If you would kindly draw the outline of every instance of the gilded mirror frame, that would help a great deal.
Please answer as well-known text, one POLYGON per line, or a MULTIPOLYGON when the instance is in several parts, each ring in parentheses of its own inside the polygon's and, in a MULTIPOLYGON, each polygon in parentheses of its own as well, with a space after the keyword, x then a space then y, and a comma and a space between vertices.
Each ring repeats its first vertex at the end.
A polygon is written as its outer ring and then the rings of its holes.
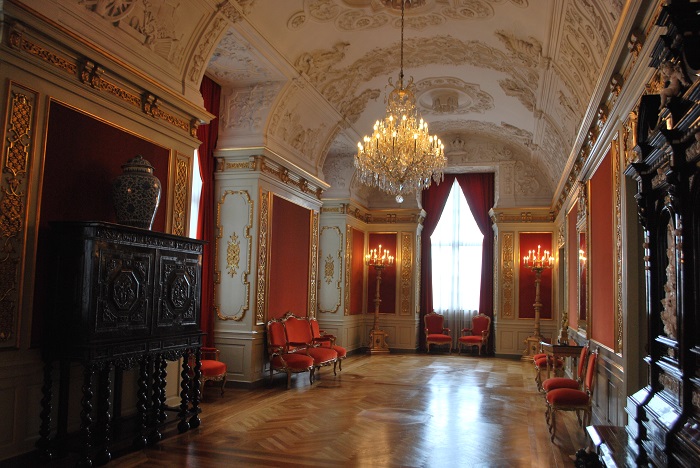
POLYGON ((580 182, 578 195, 577 220, 576 226, 578 249, 577 286, 578 308, 578 327, 579 333, 587 337, 589 333, 591 320, 590 307, 590 232, 589 225, 588 186, 587 182, 580 182))

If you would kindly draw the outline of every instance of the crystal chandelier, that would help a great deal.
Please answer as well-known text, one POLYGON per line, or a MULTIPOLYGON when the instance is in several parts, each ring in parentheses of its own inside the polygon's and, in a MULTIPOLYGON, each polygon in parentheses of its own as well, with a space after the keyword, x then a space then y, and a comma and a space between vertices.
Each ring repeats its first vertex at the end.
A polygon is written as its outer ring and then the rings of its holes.
POLYGON ((412 77, 404 87, 403 61, 404 13, 406 0, 401 0, 401 11, 400 73, 396 86, 389 78, 389 85, 393 87, 386 100, 387 104, 386 116, 375 123, 372 136, 366 136, 358 144, 358 151, 355 160, 355 167, 359 170, 360 180, 363 184, 376 187, 396 197, 398 203, 403 202, 404 195, 428 188, 433 180, 438 183, 444 179, 443 171, 446 164, 444 146, 438 138, 429 134, 428 124, 418 115, 412 77))

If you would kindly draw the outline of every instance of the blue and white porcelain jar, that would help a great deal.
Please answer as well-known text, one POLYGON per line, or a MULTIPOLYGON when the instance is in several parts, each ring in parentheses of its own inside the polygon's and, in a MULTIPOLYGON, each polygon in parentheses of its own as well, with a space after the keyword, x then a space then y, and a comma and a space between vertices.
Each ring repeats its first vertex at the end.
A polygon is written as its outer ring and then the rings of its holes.
POLYGON ((151 229, 160 200, 161 184, 159 180, 154 174, 154 168, 143 156, 138 155, 122 166, 123 174, 114 180, 112 188, 112 200, 118 223, 139 228, 151 229))

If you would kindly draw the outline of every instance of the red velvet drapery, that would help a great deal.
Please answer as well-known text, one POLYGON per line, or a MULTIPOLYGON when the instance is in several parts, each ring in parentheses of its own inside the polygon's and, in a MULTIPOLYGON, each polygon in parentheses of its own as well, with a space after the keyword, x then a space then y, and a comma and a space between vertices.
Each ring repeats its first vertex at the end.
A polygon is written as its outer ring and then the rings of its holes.
MULTIPOLYGON (((430 238, 438 223, 454 180, 459 183, 475 219, 484 237, 482 257, 481 286, 479 312, 493 318, 493 261, 494 241, 489 213, 494 203, 494 173, 469 173, 468 174, 446 175, 444 181, 437 185, 433 185, 422 193, 422 205, 427 214, 423 224, 421 256, 421 287, 420 304, 421 308, 420 333, 421 350, 425 348, 425 339, 423 331, 423 316, 433 310, 432 281, 432 263, 430 238)), ((491 340, 486 348, 492 353, 493 347, 491 340)))
POLYGON ((199 207, 199 215, 197 229, 197 238, 206 241, 203 252, 201 312, 201 330, 206 333, 204 340, 205 346, 213 346, 214 316, 214 281, 213 244, 215 240, 214 197, 214 183, 215 161, 213 154, 217 144, 220 103, 221 87, 205 75, 199 89, 204 101, 204 106, 207 111, 216 116, 209 124, 200 126, 197 130, 197 136, 202 142, 199 149, 199 167, 202 180, 202 189, 199 207))

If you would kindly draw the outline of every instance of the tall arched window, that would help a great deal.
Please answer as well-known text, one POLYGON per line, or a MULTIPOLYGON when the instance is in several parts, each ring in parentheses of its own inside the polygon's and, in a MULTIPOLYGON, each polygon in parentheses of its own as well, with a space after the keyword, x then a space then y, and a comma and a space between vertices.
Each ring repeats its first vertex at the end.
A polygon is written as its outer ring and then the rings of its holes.
POLYGON ((433 310, 444 315, 451 330, 455 344, 462 328, 470 326, 472 316, 478 313, 480 296, 482 252, 483 235, 480 230, 458 183, 454 181, 444 209, 437 226, 431 238, 432 252, 433 310))

